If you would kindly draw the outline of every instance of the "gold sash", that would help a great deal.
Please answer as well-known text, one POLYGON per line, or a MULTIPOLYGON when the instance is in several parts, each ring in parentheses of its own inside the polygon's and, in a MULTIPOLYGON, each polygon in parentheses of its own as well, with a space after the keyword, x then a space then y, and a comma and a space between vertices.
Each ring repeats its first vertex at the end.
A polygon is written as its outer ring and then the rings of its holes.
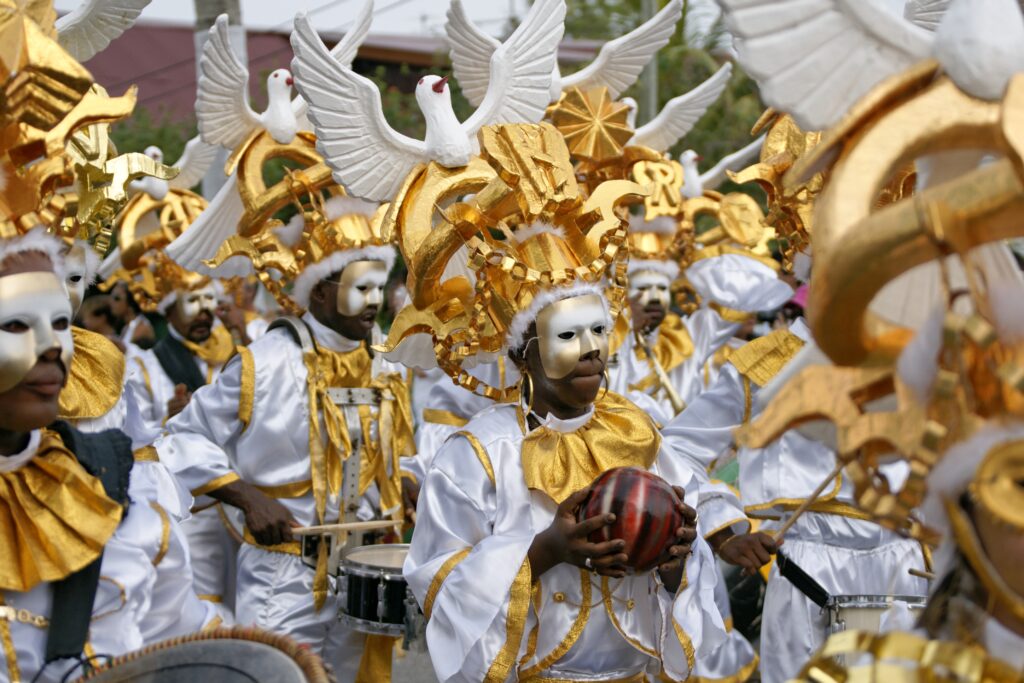
POLYGON ((61 392, 59 402, 59 418, 71 421, 97 418, 109 412, 121 397, 125 368, 125 356, 115 344, 104 336, 78 327, 72 327, 74 351, 66 385, 61 392))
POLYGON ((181 342, 190 352, 211 367, 218 367, 224 364, 233 354, 235 350, 235 344, 229 331, 223 326, 215 326, 212 330, 209 338, 200 345, 183 338, 181 342))
POLYGON ((741 374, 759 387, 765 386, 804 346, 804 342, 798 337, 787 330, 776 330, 770 334, 752 341, 730 353, 729 360, 741 374))
POLYGON ((25 592, 42 582, 58 581, 88 565, 96 559, 120 522, 123 510, 118 503, 108 498, 100 481, 86 472, 55 433, 44 430, 36 457, 12 472, 0 473, 0 589, 25 592))
POLYGON ((661 436, 649 416, 625 398, 613 393, 609 393, 595 405, 595 412, 587 424, 574 432, 563 433, 542 426, 526 435, 522 447, 522 462, 526 483, 529 488, 543 491, 559 503, 575 492, 589 485, 598 475, 612 468, 631 466, 647 469, 655 462, 661 443, 661 436))

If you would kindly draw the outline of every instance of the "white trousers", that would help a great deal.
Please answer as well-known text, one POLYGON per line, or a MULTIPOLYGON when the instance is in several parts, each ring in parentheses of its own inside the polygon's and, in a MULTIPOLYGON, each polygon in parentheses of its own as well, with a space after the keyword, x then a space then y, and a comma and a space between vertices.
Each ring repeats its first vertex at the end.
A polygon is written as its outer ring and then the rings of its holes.
POLYGON ((218 611, 229 624, 234 620, 233 614, 234 580, 237 545, 224 525, 216 506, 195 513, 180 525, 187 537, 194 576, 195 591, 201 599, 216 603, 218 611))

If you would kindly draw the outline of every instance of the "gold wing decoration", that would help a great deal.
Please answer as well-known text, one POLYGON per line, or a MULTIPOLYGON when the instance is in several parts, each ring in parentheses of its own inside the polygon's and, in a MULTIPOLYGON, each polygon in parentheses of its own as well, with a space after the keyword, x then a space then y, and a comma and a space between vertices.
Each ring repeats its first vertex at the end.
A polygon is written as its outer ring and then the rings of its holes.
POLYGON ((136 268, 145 253, 164 248, 184 232, 207 207, 206 199, 188 190, 171 187, 163 198, 158 200, 145 192, 136 193, 117 216, 113 227, 118 236, 122 265, 130 269, 136 268))
POLYGON ((499 401, 508 398, 509 393, 482 384, 462 367, 468 357, 501 352, 514 315, 527 308, 535 295, 546 288, 584 282, 597 284, 609 276, 608 295, 616 316, 626 299, 624 290, 626 225, 622 219, 627 204, 641 202, 647 190, 628 179, 604 182, 586 193, 578 182, 570 153, 560 131, 549 123, 492 125, 479 131, 481 154, 463 169, 447 169, 433 163, 418 167, 407 178, 384 217, 383 232, 398 244, 409 270, 408 282, 412 304, 398 315, 380 352, 402 354, 401 347, 419 335, 429 335, 437 363, 460 385, 499 401))

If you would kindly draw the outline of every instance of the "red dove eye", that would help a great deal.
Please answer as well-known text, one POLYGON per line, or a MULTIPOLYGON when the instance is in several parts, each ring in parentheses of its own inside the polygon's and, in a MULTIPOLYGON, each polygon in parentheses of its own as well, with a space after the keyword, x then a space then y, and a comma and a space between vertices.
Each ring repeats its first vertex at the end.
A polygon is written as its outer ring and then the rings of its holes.
POLYGON ((418 83, 420 85, 422 85, 425 79, 421 78, 418 83))
POLYGON ((278 78, 279 74, 275 73, 273 74, 273 78, 278 78))

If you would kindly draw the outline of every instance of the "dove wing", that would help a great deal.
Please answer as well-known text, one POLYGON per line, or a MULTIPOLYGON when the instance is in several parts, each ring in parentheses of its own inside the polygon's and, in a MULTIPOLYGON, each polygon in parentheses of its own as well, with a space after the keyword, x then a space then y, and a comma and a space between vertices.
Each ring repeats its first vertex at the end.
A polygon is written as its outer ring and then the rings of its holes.
POLYGON ((248 104, 248 69, 238 59, 230 45, 227 15, 220 15, 211 30, 200 61, 200 76, 198 82, 196 113, 200 135, 205 142, 234 150, 252 131, 261 126, 260 119, 248 104))
POLYGON ((758 156, 767 135, 763 135, 746 146, 724 157, 712 168, 701 175, 701 183, 704 190, 715 190, 725 179, 728 171, 735 171, 743 168, 752 160, 758 156))
POLYGON ((918 26, 931 32, 935 31, 949 6, 953 0, 908 0, 904 9, 904 17, 909 21, 918 26))
POLYGON ((932 48, 932 34, 895 15, 879 0, 719 0, 725 14, 726 26, 734 36, 740 62, 746 72, 758 80, 762 97, 770 106, 793 115, 797 123, 805 130, 823 130, 835 124, 845 112, 879 82, 929 56, 932 48))
POLYGON ((55 24, 60 45, 79 62, 85 62, 103 50, 115 39, 132 26, 144 8, 149 4, 152 0, 87 0, 72 12, 58 19, 55 24))
POLYGON ((565 0, 536 0, 520 27, 491 55, 487 94, 473 115, 463 123, 463 130, 473 137, 482 126, 504 123, 536 123, 542 119, 550 102, 550 88, 553 71, 557 63, 557 49, 563 35, 566 10, 565 0))
MULTIPOLYGON (((206 274, 211 272, 210 268, 203 264, 203 260, 213 258, 222 243, 236 233, 239 221, 244 213, 244 207, 237 189, 237 173, 232 173, 205 210, 198 217, 182 234, 168 245, 165 250, 168 256, 184 268, 206 274)), ((230 260, 217 269, 216 274, 223 277, 230 277, 249 274, 252 270, 251 265, 246 259, 239 258, 230 260)))
POLYGON ((179 174, 168 183, 172 188, 189 189, 199 183, 218 156, 219 147, 205 143, 200 137, 196 136, 187 143, 180 159, 173 165, 179 169, 179 174))
POLYGON ((657 52, 669 42, 682 15, 683 0, 672 0, 653 17, 631 32, 605 44, 594 61, 582 70, 568 76, 563 76, 563 88, 578 87, 582 90, 603 86, 609 89, 611 97, 615 99, 632 85, 657 52))
POLYGON ((296 16, 291 40, 294 53, 292 68, 298 90, 309 105, 308 115, 314 126, 317 139, 317 149, 334 172, 334 178, 355 196, 376 201, 387 201, 392 198, 409 172, 419 163, 427 160, 425 145, 421 142, 395 132, 384 117, 379 88, 371 81, 334 61, 305 15, 296 16))
POLYGON ((732 65, 727 62, 714 74, 694 89, 669 101, 655 118, 637 130, 629 143, 630 146, 645 146, 660 152, 666 151, 687 134, 708 109, 721 95, 727 85, 731 75, 732 65))
POLYGON ((486 97, 491 76, 490 64, 493 55, 502 46, 499 41, 480 30, 468 17, 461 0, 452 0, 447 15, 445 30, 455 77, 464 95, 472 105, 479 107, 486 97))
MULTIPOLYGON (((360 47, 367 37, 372 21, 374 6, 374 0, 366 0, 362 8, 349 29, 330 52, 331 56, 340 64, 349 69, 357 55, 360 47)), ((306 116, 307 105, 303 97, 297 97, 292 100, 293 111, 299 122, 299 130, 309 130, 309 125, 306 116)))

